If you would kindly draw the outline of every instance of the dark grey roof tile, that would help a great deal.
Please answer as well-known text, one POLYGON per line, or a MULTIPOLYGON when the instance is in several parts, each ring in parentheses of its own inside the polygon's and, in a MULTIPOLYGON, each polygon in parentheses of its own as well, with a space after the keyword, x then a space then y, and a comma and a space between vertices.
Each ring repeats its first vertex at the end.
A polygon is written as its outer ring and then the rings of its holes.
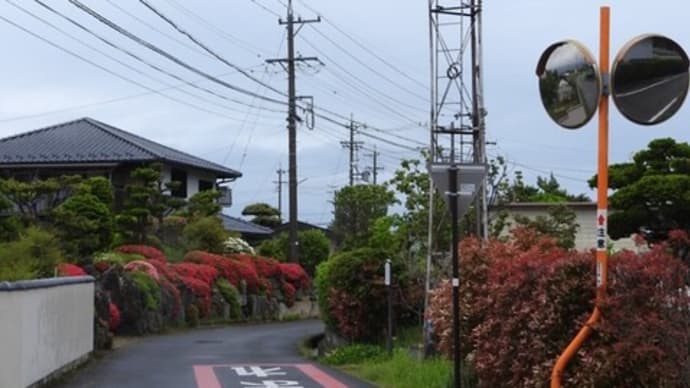
POLYGON ((97 162, 162 161, 189 166, 212 171, 224 178, 236 178, 241 176, 240 172, 177 150, 90 118, 84 118, 0 139, 0 163, 66 163, 97 162))

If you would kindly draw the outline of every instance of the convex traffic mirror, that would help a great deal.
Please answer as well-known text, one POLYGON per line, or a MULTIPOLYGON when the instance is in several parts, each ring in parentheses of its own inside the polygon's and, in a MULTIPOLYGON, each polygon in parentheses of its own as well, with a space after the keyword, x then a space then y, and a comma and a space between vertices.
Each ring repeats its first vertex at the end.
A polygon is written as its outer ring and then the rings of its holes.
POLYGON ((596 111, 602 92, 602 83, 595 59, 587 49, 577 41, 568 40, 553 44, 542 54, 537 67, 537 75, 539 79, 539 86, 542 103, 550 117, 558 124, 569 129, 575 129, 583 126, 591 119, 596 111))
MULTIPOLYGON (((637 37, 626 44, 615 59, 611 71, 611 83, 610 87, 614 102, 624 116, 637 124, 652 125, 663 122, 675 114, 682 105, 688 92, 690 62, 686 53, 675 41, 660 35, 649 34, 637 37)), ((556 43, 547 48, 541 56, 537 68, 541 100, 548 114, 557 124, 568 129, 575 129, 583 126, 592 118, 602 97, 602 85, 601 74, 593 57, 581 43, 571 40, 556 43)))
POLYGON ((652 125, 660 123, 673 116, 682 105, 688 91, 688 75, 689 63, 687 55, 679 45, 671 39, 657 35, 643 35, 632 40, 624 46, 615 59, 613 64, 611 78, 611 89, 614 102, 621 113, 630 120, 636 123, 644 125, 652 125))

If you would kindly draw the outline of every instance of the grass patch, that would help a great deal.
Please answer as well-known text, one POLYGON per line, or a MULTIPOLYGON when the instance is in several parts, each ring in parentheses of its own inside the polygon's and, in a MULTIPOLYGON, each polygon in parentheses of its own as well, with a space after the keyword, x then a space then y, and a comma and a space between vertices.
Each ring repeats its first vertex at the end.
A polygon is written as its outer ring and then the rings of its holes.
POLYGON ((418 360, 412 357, 404 349, 396 349, 392 357, 371 359, 359 364, 346 365, 343 369, 359 377, 374 383, 383 388, 445 388, 449 386, 452 373, 452 363, 444 359, 438 359, 418 360))

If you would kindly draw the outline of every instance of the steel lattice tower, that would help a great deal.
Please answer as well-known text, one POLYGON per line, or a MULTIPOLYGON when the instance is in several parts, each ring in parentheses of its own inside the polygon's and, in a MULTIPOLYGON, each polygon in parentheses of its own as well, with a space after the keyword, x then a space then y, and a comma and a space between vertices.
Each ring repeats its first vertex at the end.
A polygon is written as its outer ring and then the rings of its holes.
MULTIPOLYGON (((429 0, 429 18, 431 74, 430 159, 431 163, 463 163, 486 164, 485 120, 486 112, 484 108, 482 69, 482 0, 429 0)), ((486 191, 484 184, 478 195, 476 235, 483 237, 487 235, 486 191)))
MULTIPOLYGON (((486 164, 485 113, 483 97, 482 60, 482 0, 429 0, 429 21, 431 84, 429 171, 431 176, 431 164, 486 164)), ((477 220, 475 234, 485 239, 488 234, 488 219, 486 199, 486 179, 479 189, 475 206, 477 220)), ((428 229, 426 291, 425 308, 428 303, 428 292, 431 286, 430 274, 432 262, 435 255, 433 240, 434 221, 433 211, 429 211, 428 229)), ((430 178, 429 209, 434 209, 434 186, 430 178)))

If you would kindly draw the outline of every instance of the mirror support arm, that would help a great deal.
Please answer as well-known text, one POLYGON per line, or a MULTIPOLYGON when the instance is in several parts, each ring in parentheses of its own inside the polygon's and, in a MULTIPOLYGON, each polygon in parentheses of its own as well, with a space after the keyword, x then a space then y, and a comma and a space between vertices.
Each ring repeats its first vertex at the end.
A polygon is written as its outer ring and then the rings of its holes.
POLYGON ((607 70, 606 72, 602 72, 601 76, 602 82, 602 98, 608 98, 610 95, 611 88, 610 87, 611 84, 610 79, 610 74, 607 70))

